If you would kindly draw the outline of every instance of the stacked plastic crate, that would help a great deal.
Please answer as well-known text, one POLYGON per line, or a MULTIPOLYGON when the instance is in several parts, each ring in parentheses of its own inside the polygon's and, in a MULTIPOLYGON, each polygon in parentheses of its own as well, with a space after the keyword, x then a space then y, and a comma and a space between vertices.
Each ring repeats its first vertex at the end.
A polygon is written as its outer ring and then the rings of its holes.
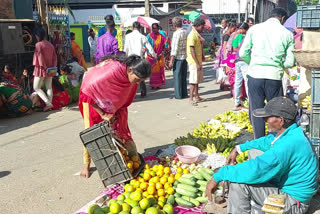
POLYGON ((319 159, 320 157, 320 153, 319 149, 320 145, 320 68, 314 68, 313 70, 312 68, 312 72, 311 93, 311 99, 312 103, 311 114, 311 121, 310 125, 311 128, 310 133, 311 141, 318 156, 319 159))

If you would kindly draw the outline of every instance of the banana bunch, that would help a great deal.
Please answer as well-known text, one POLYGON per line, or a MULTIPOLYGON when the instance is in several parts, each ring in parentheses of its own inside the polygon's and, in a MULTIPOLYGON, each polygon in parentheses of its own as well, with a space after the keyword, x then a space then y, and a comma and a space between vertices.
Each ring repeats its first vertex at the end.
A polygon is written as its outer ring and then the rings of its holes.
POLYGON ((239 127, 246 130, 250 133, 253 133, 253 128, 250 122, 248 112, 244 111, 237 112, 227 111, 226 112, 222 114, 218 114, 214 116, 214 119, 218 120, 221 122, 227 122, 232 124, 236 124, 239 127))
POLYGON ((217 152, 217 150, 214 143, 210 144, 207 144, 207 147, 205 151, 203 151, 210 155, 217 152))
POLYGON ((240 133, 239 131, 233 131, 225 129, 225 127, 221 124, 216 124, 200 123, 199 126, 200 128, 197 129, 197 128, 193 130, 193 136, 196 137, 206 138, 210 138, 214 139, 218 137, 221 137, 229 139, 233 139, 241 134, 240 133))
POLYGON ((242 163, 248 160, 248 151, 244 152, 238 155, 236 159, 237 163, 242 163))
POLYGON ((307 97, 299 101, 299 106, 308 110, 312 109, 311 108, 311 96, 305 96, 307 97))

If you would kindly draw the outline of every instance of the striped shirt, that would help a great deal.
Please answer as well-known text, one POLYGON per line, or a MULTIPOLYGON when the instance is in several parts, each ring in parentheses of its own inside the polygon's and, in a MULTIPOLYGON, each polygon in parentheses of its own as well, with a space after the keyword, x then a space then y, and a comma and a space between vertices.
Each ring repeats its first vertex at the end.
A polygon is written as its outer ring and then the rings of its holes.
POLYGON ((171 56, 175 56, 175 59, 180 60, 185 60, 187 56, 186 54, 186 50, 187 38, 188 34, 186 30, 182 28, 178 29, 174 32, 171 45, 171 56))

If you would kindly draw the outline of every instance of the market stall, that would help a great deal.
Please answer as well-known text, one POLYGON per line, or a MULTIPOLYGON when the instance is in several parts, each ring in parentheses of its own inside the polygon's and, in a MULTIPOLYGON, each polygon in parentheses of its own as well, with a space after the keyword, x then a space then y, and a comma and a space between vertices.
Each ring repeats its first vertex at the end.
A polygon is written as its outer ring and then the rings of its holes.
MULTIPOLYGON (((97 168, 101 179, 107 188, 103 193, 76 212, 78 214, 93 213, 119 213, 123 214, 130 213, 165 213, 169 214, 178 213, 203 213, 202 209, 208 199, 205 195, 206 185, 211 178, 215 169, 223 166, 226 162, 226 158, 237 143, 242 143, 253 138, 248 111, 242 111, 236 112, 230 111, 226 111, 225 113, 216 115, 208 122, 202 123, 190 133, 175 140, 174 144, 170 145, 164 149, 161 149, 146 157, 140 159, 134 154, 126 153, 124 148, 114 139, 107 143, 110 145, 103 147, 98 133, 106 133, 107 129, 105 125, 99 124, 79 134, 84 144, 88 149, 97 168), (115 182, 120 180, 124 182, 115 182), (95 136, 94 140, 91 136, 95 136)), ((247 160, 247 153, 243 153, 237 157, 238 164, 247 160)), ((222 195, 222 188, 221 186, 214 196, 222 195)), ((225 209, 226 203, 221 206, 217 205, 217 209, 225 209)))

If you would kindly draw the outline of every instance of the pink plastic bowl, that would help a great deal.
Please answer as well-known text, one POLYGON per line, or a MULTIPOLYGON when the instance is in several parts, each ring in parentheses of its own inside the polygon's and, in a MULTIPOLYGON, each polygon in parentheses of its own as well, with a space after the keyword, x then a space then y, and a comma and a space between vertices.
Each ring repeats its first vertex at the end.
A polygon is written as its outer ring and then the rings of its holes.
POLYGON ((191 163, 195 163, 197 161, 199 156, 200 156, 201 152, 198 148, 193 146, 185 145, 186 146, 181 146, 177 147, 175 151, 179 160, 183 163, 187 163, 187 164, 191 163))

